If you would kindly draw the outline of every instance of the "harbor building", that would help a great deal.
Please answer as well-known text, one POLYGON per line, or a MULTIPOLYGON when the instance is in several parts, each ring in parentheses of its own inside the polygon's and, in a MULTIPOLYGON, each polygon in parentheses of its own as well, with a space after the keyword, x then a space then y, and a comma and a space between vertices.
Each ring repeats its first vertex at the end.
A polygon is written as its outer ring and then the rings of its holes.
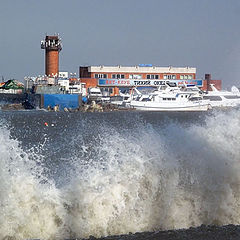
POLYGON ((196 68, 190 67, 161 67, 153 66, 149 64, 141 65, 135 66, 96 66, 80 67, 80 78, 93 78, 100 79, 98 78, 111 79, 157 79, 155 80, 162 79, 166 80, 187 79, 196 79, 196 68))
POLYGON ((110 95, 119 95, 119 87, 132 87, 137 85, 140 86, 156 86, 161 84, 162 80, 168 80, 175 81, 179 79, 184 80, 195 80, 196 76, 196 68, 190 67, 173 67, 171 66, 167 67, 163 67, 153 66, 150 64, 141 64, 137 66, 80 66, 79 71, 79 76, 80 80, 86 84, 86 88, 97 87, 101 87, 108 88, 110 95))
POLYGON ((177 85, 192 84, 196 85, 203 90, 209 90, 210 83, 214 83, 217 89, 221 90, 221 80, 212 80, 210 74, 206 74, 205 79, 196 79, 196 67, 162 67, 154 66, 150 64, 141 64, 137 66, 79 66, 79 77, 82 83, 85 83, 87 89, 97 87, 104 88, 105 91, 108 90, 110 95, 119 95, 119 87, 127 87, 144 86, 155 87, 159 86, 163 84, 167 81, 176 82, 177 85))

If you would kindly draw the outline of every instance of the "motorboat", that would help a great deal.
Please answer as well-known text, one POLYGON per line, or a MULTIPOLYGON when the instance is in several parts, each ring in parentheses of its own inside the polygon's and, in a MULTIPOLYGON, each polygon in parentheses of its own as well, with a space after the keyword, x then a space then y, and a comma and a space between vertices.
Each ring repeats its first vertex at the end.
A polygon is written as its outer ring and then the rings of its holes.
POLYGON ((110 102, 111 104, 125 107, 129 107, 131 100, 135 99, 136 97, 140 92, 138 93, 132 89, 129 90, 131 91, 126 91, 122 92, 120 89, 119 96, 113 96, 110 98, 110 102))
POLYGON ((187 90, 183 90, 179 87, 170 83, 166 83, 166 85, 162 86, 156 90, 149 94, 138 95, 138 97, 130 102, 130 107, 137 109, 135 110, 154 111, 206 111, 212 108, 210 104, 209 105, 209 100, 204 100, 202 94, 197 91, 187 90))
POLYGON ((209 100, 209 104, 213 107, 235 107, 239 105, 240 105, 240 93, 239 89, 235 86, 232 86, 231 91, 226 91, 224 90, 220 91, 213 85, 215 84, 210 84, 211 90, 212 91, 203 92, 205 91, 200 90, 197 86, 193 85, 185 85, 180 89, 183 91, 194 92, 198 93, 203 96, 204 101, 205 100, 209 100))
POLYGON ((212 107, 235 107, 239 105, 240 105, 240 93, 238 88, 234 86, 232 86, 231 91, 220 91, 213 85, 215 84, 210 84, 212 91, 209 91, 205 93, 204 92, 203 99, 208 100, 212 107))

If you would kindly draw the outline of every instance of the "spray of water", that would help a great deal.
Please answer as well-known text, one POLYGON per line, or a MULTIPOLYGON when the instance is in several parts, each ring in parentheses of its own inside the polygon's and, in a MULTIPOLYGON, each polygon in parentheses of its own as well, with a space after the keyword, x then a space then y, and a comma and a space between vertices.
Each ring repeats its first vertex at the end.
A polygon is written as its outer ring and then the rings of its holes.
POLYGON ((9 131, 2 126, 0 136, 0 152, 1 158, 0 167, 0 204, 0 239, 11 237, 18 239, 30 238, 55 239, 62 239, 72 237, 104 236, 112 234, 119 234, 131 232, 162 229, 185 228, 202 224, 240 224, 240 179, 239 175, 240 165, 240 149, 238 145, 240 141, 240 113, 236 111, 225 113, 216 113, 206 118, 205 123, 201 125, 194 124, 184 128, 177 123, 170 122, 160 127, 138 121, 138 127, 133 131, 119 131, 115 127, 107 128, 103 124, 96 139, 95 144, 82 142, 78 150, 81 154, 71 155, 74 172, 70 172, 69 182, 57 187, 54 182, 44 177, 41 154, 37 154, 32 150, 27 152, 22 150, 18 141, 10 138, 9 131))
POLYGON ((0 239, 7 239, 11 237, 14 239, 22 239, 40 237, 44 239, 52 239, 58 231, 56 228, 61 224, 61 218, 56 214, 61 214, 61 205, 59 205, 59 192, 50 182, 48 183, 42 174, 41 161, 41 156, 34 154, 23 152, 18 141, 10 138, 9 131, 2 127, 0 137, 0 154, 1 158, 0 165, 0 202, 1 206, 0 211, 0 239))

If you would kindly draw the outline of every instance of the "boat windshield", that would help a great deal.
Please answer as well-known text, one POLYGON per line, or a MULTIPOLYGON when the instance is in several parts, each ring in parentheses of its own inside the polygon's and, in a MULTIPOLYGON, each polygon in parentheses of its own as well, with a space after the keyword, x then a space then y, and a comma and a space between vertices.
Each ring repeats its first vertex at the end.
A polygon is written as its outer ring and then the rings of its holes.
POLYGON ((137 96, 135 100, 138 101, 140 100, 141 96, 137 96))
POLYGON ((159 87, 157 88, 159 89, 155 90, 156 91, 166 90, 167 86, 165 85, 163 85, 159 87))
POLYGON ((146 97, 144 99, 143 97, 141 101, 145 102, 150 101, 151 101, 150 98, 146 97))
POLYGON ((222 101, 222 98, 219 96, 203 96, 203 99, 207 99, 211 101, 222 101))
POLYGON ((166 84, 171 87, 177 87, 177 84, 174 82, 167 82, 166 84))
POLYGON ((234 95, 225 95, 223 96, 227 99, 240 99, 240 96, 234 95))
POLYGON ((191 101, 198 101, 203 99, 200 97, 192 97, 188 99, 191 101))

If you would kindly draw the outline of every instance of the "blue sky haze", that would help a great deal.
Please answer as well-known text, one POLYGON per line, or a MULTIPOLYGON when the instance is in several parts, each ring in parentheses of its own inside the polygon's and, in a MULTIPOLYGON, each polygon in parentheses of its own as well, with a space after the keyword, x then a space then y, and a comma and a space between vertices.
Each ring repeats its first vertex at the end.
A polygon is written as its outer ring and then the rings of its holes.
POLYGON ((158 66, 189 66, 197 68, 197 78, 203 78, 205 73, 211 73, 213 79, 223 79, 223 87, 229 87, 234 84, 240 87, 240 0, 234 0, 120 0, 18 0, 0 0, 0 76, 22 80, 25 76, 44 75, 44 51, 40 49, 40 41, 44 38, 46 33, 50 35, 59 32, 63 43, 63 49, 60 54, 60 70, 65 70, 71 72, 78 72, 79 65, 137 65, 143 63, 148 63, 158 66))

